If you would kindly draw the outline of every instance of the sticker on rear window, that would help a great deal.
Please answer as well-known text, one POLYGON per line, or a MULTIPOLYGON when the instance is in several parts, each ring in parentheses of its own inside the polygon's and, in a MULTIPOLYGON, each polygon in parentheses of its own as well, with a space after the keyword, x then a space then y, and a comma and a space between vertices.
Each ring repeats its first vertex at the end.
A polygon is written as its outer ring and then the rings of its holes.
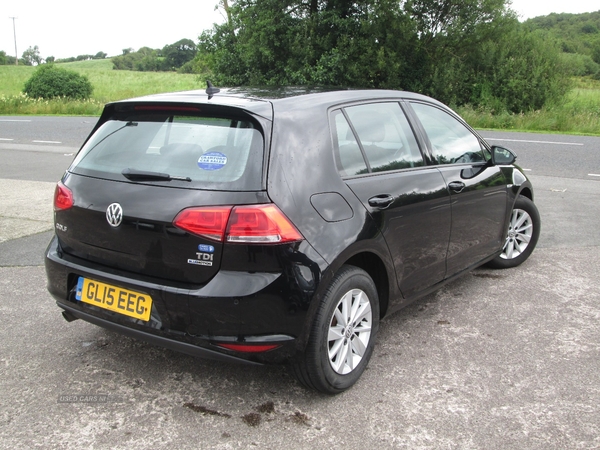
POLYGON ((222 153, 218 152, 210 152, 204 154, 199 158, 198 162, 198 166, 200 169, 212 171, 213 170, 218 170, 224 167, 227 163, 227 156, 222 153))

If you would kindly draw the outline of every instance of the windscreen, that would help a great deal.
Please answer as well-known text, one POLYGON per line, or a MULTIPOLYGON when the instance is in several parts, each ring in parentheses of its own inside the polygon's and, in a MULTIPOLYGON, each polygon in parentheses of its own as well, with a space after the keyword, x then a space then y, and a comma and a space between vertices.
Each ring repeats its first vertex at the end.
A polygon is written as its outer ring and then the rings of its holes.
POLYGON ((173 114, 166 108, 164 112, 154 110, 152 114, 142 113, 128 113, 126 117, 116 117, 102 124, 76 157, 69 171, 77 174, 128 182, 163 184, 176 187, 187 187, 226 190, 260 190, 261 184, 264 140, 257 124, 250 120, 238 117, 173 114))

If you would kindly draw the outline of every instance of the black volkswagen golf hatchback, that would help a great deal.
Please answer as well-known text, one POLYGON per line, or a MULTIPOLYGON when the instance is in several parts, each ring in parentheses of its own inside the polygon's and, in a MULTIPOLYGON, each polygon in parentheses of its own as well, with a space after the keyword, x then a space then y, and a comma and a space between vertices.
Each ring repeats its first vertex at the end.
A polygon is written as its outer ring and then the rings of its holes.
POLYGON ((135 338, 201 357, 249 363, 287 363, 302 384, 325 393, 340 393, 357 382, 372 354, 381 318, 469 270, 486 263, 499 268, 516 267, 531 255, 539 236, 540 222, 529 180, 514 163, 516 157, 507 149, 490 146, 449 108, 431 98, 408 92, 374 90, 307 92, 295 88, 270 91, 210 88, 206 90, 151 96, 108 104, 91 134, 56 187, 54 202, 56 234, 46 251, 47 286, 67 320, 81 319, 135 338))

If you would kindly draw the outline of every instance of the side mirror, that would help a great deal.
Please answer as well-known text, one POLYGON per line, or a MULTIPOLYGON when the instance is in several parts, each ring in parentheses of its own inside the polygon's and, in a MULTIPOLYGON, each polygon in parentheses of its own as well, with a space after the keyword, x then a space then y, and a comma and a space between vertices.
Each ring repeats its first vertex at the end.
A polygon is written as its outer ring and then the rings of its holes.
POLYGON ((506 148, 498 146, 491 146, 492 154, 492 161, 494 165, 509 165, 514 163, 517 157, 512 151, 506 148))

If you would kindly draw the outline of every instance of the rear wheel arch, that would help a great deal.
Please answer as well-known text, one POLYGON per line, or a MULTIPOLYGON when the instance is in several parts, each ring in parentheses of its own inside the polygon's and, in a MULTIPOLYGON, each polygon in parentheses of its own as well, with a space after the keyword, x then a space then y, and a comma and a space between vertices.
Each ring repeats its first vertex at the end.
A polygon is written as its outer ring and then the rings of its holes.
POLYGON ((381 256, 374 252, 362 250, 345 257, 340 257, 335 261, 323 272, 322 277, 317 290, 313 295, 310 305, 308 309, 302 331, 297 338, 296 345, 299 352, 304 352, 311 332, 312 324, 315 319, 316 312, 325 294, 328 287, 335 276, 345 265, 349 265, 362 269, 370 276, 374 283, 378 294, 380 317, 381 319, 385 315, 388 309, 389 301, 393 287, 390 284, 390 280, 394 273, 389 271, 386 267, 381 256))
POLYGON ((379 304, 376 285, 366 270, 345 263, 334 274, 317 306, 317 313, 310 324, 311 330, 305 350, 296 357, 290 366, 292 373, 303 386, 325 393, 334 394, 342 392, 349 388, 358 380, 365 369, 373 352, 379 326, 379 304))
POLYGON ((384 263, 378 255, 368 252, 363 252, 353 256, 344 262, 344 265, 349 265, 357 267, 367 272, 375 284, 378 293, 380 309, 380 317, 385 316, 389 304, 390 292, 390 279, 384 263))

